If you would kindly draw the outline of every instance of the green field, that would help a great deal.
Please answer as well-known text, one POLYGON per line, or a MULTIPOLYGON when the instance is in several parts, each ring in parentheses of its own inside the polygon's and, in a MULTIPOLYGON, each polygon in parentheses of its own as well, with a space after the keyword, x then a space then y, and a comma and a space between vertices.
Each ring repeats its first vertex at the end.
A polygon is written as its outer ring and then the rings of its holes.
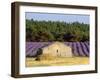
POLYGON ((36 61, 35 58, 26 58, 26 67, 32 67, 39 66, 37 67, 42 66, 65 66, 72 65, 76 65, 89 64, 89 57, 74 57, 68 58, 62 57, 64 58, 59 57, 59 59, 57 56, 57 58, 50 60, 44 60, 36 61))

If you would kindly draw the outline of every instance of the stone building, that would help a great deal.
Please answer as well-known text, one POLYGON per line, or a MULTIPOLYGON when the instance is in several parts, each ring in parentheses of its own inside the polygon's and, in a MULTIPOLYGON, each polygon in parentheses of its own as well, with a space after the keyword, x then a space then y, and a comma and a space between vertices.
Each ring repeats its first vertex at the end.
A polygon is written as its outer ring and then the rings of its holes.
POLYGON ((70 47, 66 45, 62 42, 55 42, 47 46, 41 48, 42 55, 43 53, 44 55, 47 54, 54 56, 63 57, 72 57, 73 55, 71 47, 70 47))

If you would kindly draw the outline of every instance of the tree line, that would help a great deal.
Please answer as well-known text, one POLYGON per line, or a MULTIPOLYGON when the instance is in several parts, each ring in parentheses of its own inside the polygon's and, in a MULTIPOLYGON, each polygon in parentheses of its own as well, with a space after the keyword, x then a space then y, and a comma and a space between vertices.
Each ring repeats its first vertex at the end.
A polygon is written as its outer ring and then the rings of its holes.
POLYGON ((31 20, 26 19, 26 41, 31 42, 43 42, 50 41, 48 42, 55 41, 65 41, 72 42, 79 41, 83 42, 85 41, 89 41, 89 24, 86 24, 77 22, 69 23, 57 21, 40 21, 31 19, 31 20))

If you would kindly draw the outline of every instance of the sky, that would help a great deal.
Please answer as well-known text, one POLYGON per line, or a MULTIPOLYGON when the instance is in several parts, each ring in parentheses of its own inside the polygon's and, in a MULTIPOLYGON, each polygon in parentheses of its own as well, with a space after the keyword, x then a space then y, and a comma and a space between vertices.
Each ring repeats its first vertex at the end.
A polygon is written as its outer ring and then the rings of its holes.
POLYGON ((68 23, 77 22, 87 24, 89 24, 90 19, 88 18, 91 16, 87 15, 85 15, 79 14, 81 15, 77 14, 62 14, 56 13, 58 14, 52 13, 38 13, 30 12, 26 12, 25 15, 26 20, 27 19, 31 19, 41 21, 45 20, 43 21, 59 21, 68 23))

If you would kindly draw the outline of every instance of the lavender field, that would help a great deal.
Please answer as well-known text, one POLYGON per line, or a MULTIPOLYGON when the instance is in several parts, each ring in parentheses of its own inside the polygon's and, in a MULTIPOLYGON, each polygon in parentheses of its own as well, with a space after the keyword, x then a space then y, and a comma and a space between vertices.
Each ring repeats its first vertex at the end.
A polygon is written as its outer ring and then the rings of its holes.
MULTIPOLYGON (((74 56, 84 56, 89 57, 89 53, 90 55, 89 50, 89 42, 64 42, 64 44, 71 47, 72 48, 72 52, 74 56)), ((37 54, 38 49, 43 47, 46 46, 47 46, 53 43, 54 42, 26 42, 26 56, 29 57, 35 57, 37 54)))

